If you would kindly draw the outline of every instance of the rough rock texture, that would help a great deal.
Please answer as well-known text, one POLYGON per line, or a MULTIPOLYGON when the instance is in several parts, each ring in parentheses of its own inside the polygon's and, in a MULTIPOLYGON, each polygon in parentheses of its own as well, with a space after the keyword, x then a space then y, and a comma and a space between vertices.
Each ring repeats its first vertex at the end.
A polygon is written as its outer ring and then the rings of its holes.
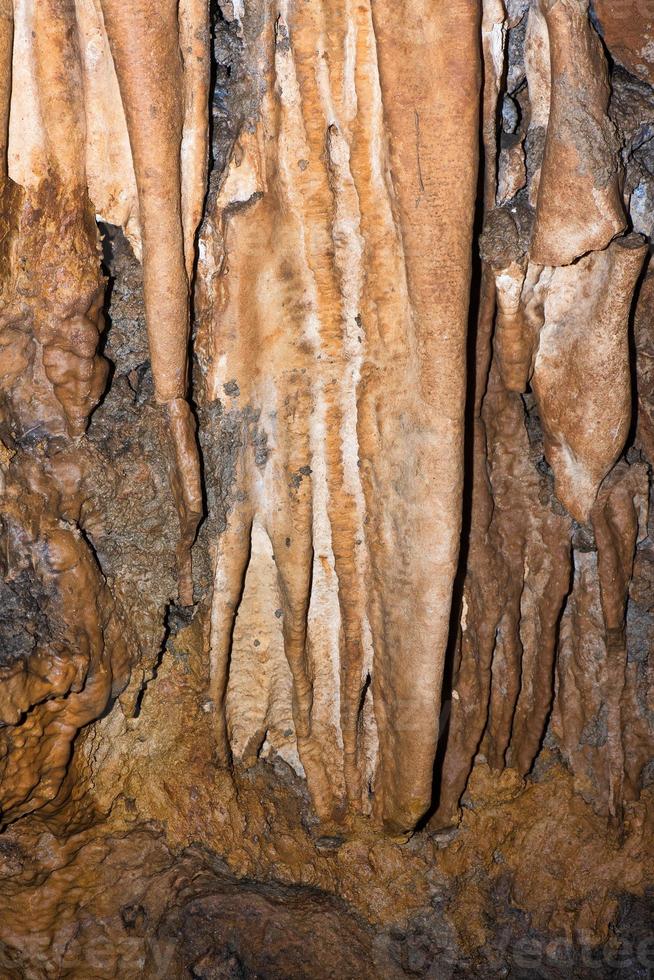
POLYGON ((0 968, 2 977, 342 977, 651 976, 653 971, 654 530, 649 507, 654 459, 654 278, 648 265, 654 210, 654 93, 646 43, 654 21, 649 5, 580 0, 455 0, 449 4, 262 0, 247 4, 201 0, 0 0, 0 968))
POLYGON ((610 0, 593 0, 593 7, 599 29, 614 58, 623 65, 635 76, 643 79, 651 84, 654 79, 654 29, 651 4, 645 0, 638 2, 623 2, 617 3, 610 0))

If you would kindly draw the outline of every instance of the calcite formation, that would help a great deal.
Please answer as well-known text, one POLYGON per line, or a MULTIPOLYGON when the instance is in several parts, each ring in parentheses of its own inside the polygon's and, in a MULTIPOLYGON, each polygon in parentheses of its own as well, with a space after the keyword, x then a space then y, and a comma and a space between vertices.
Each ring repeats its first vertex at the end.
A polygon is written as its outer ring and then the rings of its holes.
POLYGON ((359 0, 0 0, 0 869, 0 971, 3 977, 312 977, 497 976, 532 968, 557 977, 559 943, 575 976, 593 976, 617 954, 636 971, 651 970, 652 790, 654 731, 654 534, 649 513, 654 455, 654 280, 649 267, 654 208, 653 14, 648 4, 577 0, 359 0))
POLYGON ((394 104, 385 130, 380 88, 404 59, 384 10, 357 10, 353 21, 336 12, 298 8, 288 20, 281 15, 261 30, 266 97, 255 129, 232 158, 223 186, 212 203, 197 275, 207 279, 224 251, 220 310, 201 322, 209 351, 206 398, 224 400, 226 411, 242 417, 243 437, 225 532, 217 543, 210 632, 211 694, 223 759, 230 756, 230 689, 239 687, 238 715, 252 718, 249 739, 278 748, 264 719, 277 708, 260 702, 269 696, 239 673, 290 671, 288 715, 293 720, 293 741, 317 811, 326 822, 369 811, 391 830, 408 831, 429 806, 452 583, 456 568, 461 510, 466 331, 476 175, 477 16, 474 4, 462 3, 432 30, 452 40, 439 48, 427 34, 416 62, 425 73, 405 95, 414 108, 394 104), (235 617, 248 617, 248 644, 259 634, 270 655, 232 656, 235 617), (268 552, 275 568, 254 591, 257 614, 238 602, 248 575, 262 577, 268 552), (453 180, 457 158, 469 161, 464 180, 453 180), (278 633, 285 656, 275 656, 269 647, 278 633), (349 45, 351 64, 341 67, 336 56, 349 45), (429 134, 441 132, 438 152, 429 134))

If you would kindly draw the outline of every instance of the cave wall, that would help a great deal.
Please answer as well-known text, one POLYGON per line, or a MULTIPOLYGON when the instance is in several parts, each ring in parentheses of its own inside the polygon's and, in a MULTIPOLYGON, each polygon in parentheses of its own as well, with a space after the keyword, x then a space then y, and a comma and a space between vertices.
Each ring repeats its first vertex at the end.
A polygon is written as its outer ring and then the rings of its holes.
MULTIPOLYGON (((240 833, 227 781, 287 765, 323 838, 447 831, 461 820, 477 766, 524 787, 555 760, 594 817, 624 830, 651 782, 654 730, 651 485, 654 410, 651 368, 653 283, 648 250, 654 217, 653 94, 649 51, 636 27, 643 3, 622 19, 602 0, 457 0, 451 4, 260 0, 253 4, 129 0, 3 0, 0 4, 0 352, 0 820, 7 825, 36 810, 45 818, 109 806, 139 755, 188 738, 225 801, 221 819, 240 833), (170 653, 193 679, 192 695, 161 679, 170 653), (146 707, 160 683, 166 683, 171 712, 146 707)), ((162 816, 158 768, 150 804, 162 816)))
MULTIPOLYGON (((585 4, 458 4, 442 14, 407 8, 400 38, 382 4, 331 10, 319 5, 215 12, 214 43, 236 53, 238 79, 214 87, 212 174, 208 183, 210 24, 204 3, 169 11, 178 37, 142 3, 119 15, 96 4, 7 4, 3 17, 5 151, 3 265, 5 587, 8 625, 3 670, 6 814, 16 816, 57 793, 75 734, 130 683, 127 710, 162 643, 165 605, 175 600, 169 550, 176 549, 180 604, 192 601, 188 552, 202 509, 195 422, 182 398, 190 390, 204 429, 205 527, 195 547, 204 577, 196 596, 211 594, 207 646, 217 749, 226 765, 280 752, 307 780, 315 808, 328 823, 358 812, 407 830, 429 809, 446 652, 453 653, 440 813, 453 818, 476 753, 527 774, 548 731, 589 800, 617 817, 624 792, 634 799, 650 753, 646 656, 629 660, 626 610, 636 560, 647 553, 648 458, 631 384, 643 356, 629 336, 629 316, 645 260, 651 179, 644 156, 649 89, 610 59, 585 4), (115 516, 114 494, 157 499, 160 520, 115 516), (117 348, 125 277, 142 303, 141 322, 124 324, 127 358, 117 348), (125 546, 141 533, 140 550, 159 552, 167 571, 157 583, 125 546), (130 461, 132 438, 101 432, 112 409, 117 430, 137 430, 155 458, 130 461), (186 388, 190 283, 193 288, 193 385, 186 388), (13 615, 37 606, 38 625, 14 630, 13 615), (476 201, 479 129, 483 151, 482 200, 476 201), (483 220, 480 262, 474 258, 473 223, 483 220), (105 353, 102 357, 103 307, 112 321, 105 353), (133 351, 144 318, 149 347, 133 351), (465 585, 450 600, 457 567, 465 585)), ((643 285, 640 321, 647 323, 649 290, 643 285)))

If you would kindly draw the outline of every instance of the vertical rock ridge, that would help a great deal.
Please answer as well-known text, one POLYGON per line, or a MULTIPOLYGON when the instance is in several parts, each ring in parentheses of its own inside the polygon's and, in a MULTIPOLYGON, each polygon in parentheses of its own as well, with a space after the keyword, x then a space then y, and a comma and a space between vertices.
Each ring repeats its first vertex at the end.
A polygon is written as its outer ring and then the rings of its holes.
MULTIPOLYGON (((414 259, 406 254, 406 237, 413 235, 413 209, 405 196, 404 159, 394 164, 382 134, 384 75, 378 76, 377 59, 393 58, 374 27, 375 9, 333 11, 317 3, 281 11, 268 28, 276 42, 260 124, 276 136, 267 143, 263 197, 226 219, 227 303, 218 319, 213 392, 235 379, 240 404, 256 405, 266 437, 265 478, 249 458, 243 470, 247 498, 227 519, 237 527, 239 507, 267 525, 282 585, 286 650, 293 674, 299 751, 317 809, 333 818, 370 809, 372 782, 376 817, 399 829, 407 829, 428 806, 439 709, 438 698, 457 549, 460 504, 445 474, 432 484, 451 454, 437 433, 451 441, 456 487, 461 483, 465 330, 476 151, 476 109, 468 113, 462 147, 471 162, 471 177, 458 205, 462 225, 454 244, 461 264, 439 269, 436 238, 413 244, 414 259), (269 294, 242 292, 251 243, 260 256, 266 221, 273 221, 272 254, 289 286, 289 300, 275 311, 269 294), (449 298, 439 318, 425 307, 427 266, 450 285, 454 272, 461 303, 449 298), (228 325, 245 322, 233 303, 249 309, 259 337, 253 348, 268 351, 261 368, 228 325), (414 578, 399 550, 401 538, 417 533, 413 520, 422 520, 421 568, 414 578), (430 363, 439 357, 437 321, 460 359, 438 383, 430 363), (318 704, 332 704, 327 743, 323 743, 325 721, 312 708, 318 704), (436 490, 440 519, 421 511, 436 490), (337 652, 337 676, 325 671, 337 652), (297 339, 297 323, 304 323, 305 340, 297 339), (380 276, 365 273, 379 263, 380 276), (406 287, 414 276, 416 296, 406 287), (383 497, 390 480, 391 500, 383 497)), ((390 142, 404 153, 426 152, 427 184, 418 193, 433 210, 438 192, 448 198, 452 188, 433 183, 435 121, 420 135, 419 115, 426 94, 420 91, 409 130, 392 114, 390 123, 400 127, 390 142)), ((476 93, 476 17, 473 5, 461 11, 471 61, 464 61, 476 93)), ((229 530, 217 545, 220 568, 243 550, 229 530)), ((266 278, 261 258, 257 257, 255 280, 266 278)), ((244 164, 233 160, 225 186, 244 164)), ((225 599, 217 588, 213 608, 225 599)))

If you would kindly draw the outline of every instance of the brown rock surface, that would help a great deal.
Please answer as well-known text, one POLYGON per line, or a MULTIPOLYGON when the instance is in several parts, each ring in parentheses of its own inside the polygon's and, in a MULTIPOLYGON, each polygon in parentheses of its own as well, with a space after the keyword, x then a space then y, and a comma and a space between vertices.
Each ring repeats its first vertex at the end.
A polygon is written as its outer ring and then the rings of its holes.
POLYGON ((649 255, 654 215, 654 98, 645 50, 653 15, 641 4, 628 24, 601 0, 458 0, 452 3, 187 0, 0 0, 0 905, 0 977, 446 977, 648 975, 652 968, 654 673, 654 534, 649 506, 654 448, 654 290, 649 255))
POLYGON ((651 84, 654 80, 654 28, 653 19, 654 9, 648 0, 636 0, 636 2, 615 2, 615 0, 593 0, 593 7, 605 42, 613 57, 622 64, 633 74, 651 84))

